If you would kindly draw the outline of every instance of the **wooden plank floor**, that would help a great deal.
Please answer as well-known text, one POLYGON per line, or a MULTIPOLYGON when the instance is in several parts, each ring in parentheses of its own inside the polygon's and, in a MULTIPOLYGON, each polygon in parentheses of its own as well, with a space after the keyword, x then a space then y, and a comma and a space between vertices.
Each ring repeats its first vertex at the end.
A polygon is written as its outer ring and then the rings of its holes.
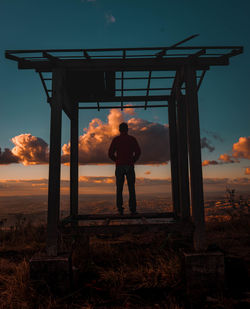
POLYGON ((116 214, 80 215, 76 218, 66 217, 62 223, 61 228, 62 233, 69 234, 89 234, 87 235, 122 233, 140 233, 148 231, 156 232, 160 231, 184 233, 188 234, 192 231, 193 227, 191 223, 187 222, 183 223, 175 219, 173 213, 141 213, 134 216, 129 215, 125 215, 121 216, 116 214), (72 222, 76 223, 71 226, 72 222))
POLYGON ((174 213, 172 212, 165 212, 163 213, 139 213, 135 215, 127 214, 122 215, 116 214, 87 214, 67 217, 61 220, 61 224, 63 225, 69 223, 73 221, 78 221, 97 220, 95 221, 101 220, 105 220, 109 219, 110 221, 113 220, 131 220, 145 218, 152 218, 150 219, 156 218, 154 219, 161 218, 175 218, 174 213))

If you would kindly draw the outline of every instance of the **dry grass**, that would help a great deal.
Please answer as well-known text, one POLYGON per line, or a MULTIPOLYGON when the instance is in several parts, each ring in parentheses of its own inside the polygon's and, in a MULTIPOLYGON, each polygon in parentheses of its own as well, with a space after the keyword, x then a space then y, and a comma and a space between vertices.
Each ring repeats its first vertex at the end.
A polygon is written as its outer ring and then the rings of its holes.
MULTIPOLYGON (((90 249, 86 251, 86 239, 76 242, 73 257, 74 266, 78 269, 79 280, 76 289, 63 296, 53 295, 45 284, 36 285, 29 277, 29 259, 33 253, 44 248, 45 238, 45 226, 34 226, 26 222, 10 231, 0 231, 0 308, 19 309, 90 308, 153 308, 182 309, 186 308, 182 303, 185 293, 181 265, 181 253, 170 248, 167 237, 164 233, 156 235, 149 233, 138 235, 123 235, 119 237, 110 236, 104 239, 96 237, 90 238, 90 249)), ((249 262, 249 236, 250 216, 237 213, 229 218, 231 219, 222 223, 217 220, 207 222, 207 231, 208 245, 216 244, 228 254, 235 254, 249 262)), ((231 299, 224 297, 220 302, 220 308, 233 308, 231 299)), ((218 303, 211 307, 207 305, 203 308, 215 308, 218 303)))
POLYGON ((0 276, 0 308, 6 309, 7 308, 12 309, 45 308, 54 308, 54 303, 51 297, 44 297, 38 294, 32 285, 29 276, 29 265, 27 260, 23 260, 22 262, 18 263, 9 262, 9 261, 5 259, 1 259, 0 262, 1 273, 0 276))

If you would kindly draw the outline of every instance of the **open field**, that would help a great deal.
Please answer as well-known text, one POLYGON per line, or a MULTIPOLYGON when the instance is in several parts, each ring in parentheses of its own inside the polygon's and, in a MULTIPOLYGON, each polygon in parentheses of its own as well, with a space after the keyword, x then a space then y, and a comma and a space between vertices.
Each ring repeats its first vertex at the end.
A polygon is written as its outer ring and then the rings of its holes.
MULTIPOLYGON (((183 274, 181 264, 183 245, 176 240, 174 235, 144 233, 139 235, 130 234, 117 236, 113 235, 107 236, 98 235, 90 238, 90 247, 87 253, 81 239, 77 240, 73 248, 73 267, 78 270, 78 279, 75 288, 67 294, 56 296, 44 282, 34 282, 29 277, 29 266, 28 261, 35 252, 43 251, 45 247, 46 230, 44 225, 33 224, 28 218, 16 215, 11 229, 1 229, 0 266, 1 270, 0 281, 0 308, 98 308, 158 308, 181 309, 188 308, 183 274)), ((250 297, 249 275, 250 271, 250 235, 249 228, 250 224, 249 203, 231 205, 211 202, 206 205, 207 219, 207 244, 210 250, 220 250, 224 252, 228 262, 226 269, 226 286, 224 294, 211 297, 208 295, 206 301, 198 308, 220 308, 231 309, 248 308, 250 297)), ((160 200, 158 205, 165 204, 166 201, 160 200)), ((148 209, 150 209, 150 204, 148 200, 148 209)), ((98 206, 103 207, 102 203, 98 206)))

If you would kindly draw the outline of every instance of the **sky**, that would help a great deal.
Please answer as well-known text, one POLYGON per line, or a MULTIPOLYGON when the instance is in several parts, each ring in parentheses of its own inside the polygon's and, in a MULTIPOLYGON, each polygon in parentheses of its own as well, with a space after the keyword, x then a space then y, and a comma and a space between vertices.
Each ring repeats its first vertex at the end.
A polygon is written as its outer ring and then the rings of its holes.
MULTIPOLYGON (((1 39, 0 62, 0 102, 1 106, 0 123, 0 182, 1 194, 9 194, 7 183, 12 188, 13 181, 25 182, 34 180, 34 189, 38 180, 48 178, 48 160, 50 117, 50 109, 38 75, 33 70, 18 70, 16 62, 4 58, 4 50, 27 49, 64 49, 142 47, 169 46, 193 34, 200 35, 185 45, 237 45, 244 46, 244 53, 230 59, 230 66, 211 67, 205 78, 199 91, 199 106, 202 149, 203 175, 205 183, 222 184, 243 184, 245 190, 250 186, 250 124, 249 120, 250 110, 249 104, 250 48, 249 32, 250 26, 250 2, 243 0, 212 0, 208 1, 198 0, 128 0, 124 1, 118 0, 0 0, 0 35, 1 39)), ((110 138, 118 134, 117 127, 120 121, 127 121, 132 135, 136 136, 142 145, 143 156, 136 168, 137 177, 141 179, 162 180, 170 179, 170 164, 168 144, 168 124, 167 109, 161 108, 149 110, 130 110, 130 113, 117 110, 93 111, 80 111, 79 121, 80 177, 87 177, 81 181, 96 183, 96 177, 100 178, 100 183, 110 182, 114 174, 114 167, 108 160, 106 154, 110 138), (95 158, 90 157, 86 145, 91 145, 91 150, 98 149, 95 158)), ((66 163, 69 152, 69 120, 63 114, 62 147, 62 155, 66 163)), ((69 167, 62 163, 62 179, 69 179, 69 167)))

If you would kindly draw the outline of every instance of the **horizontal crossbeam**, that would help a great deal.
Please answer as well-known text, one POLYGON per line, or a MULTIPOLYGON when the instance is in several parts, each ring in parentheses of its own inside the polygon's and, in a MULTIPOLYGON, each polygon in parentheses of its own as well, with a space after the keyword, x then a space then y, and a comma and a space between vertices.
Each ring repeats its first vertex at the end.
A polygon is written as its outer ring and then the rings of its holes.
MULTIPOLYGON (((45 49, 31 50, 6 50, 6 53, 16 53, 22 54, 27 53, 31 53, 54 52, 52 53, 58 52, 62 53, 63 52, 69 53, 70 52, 74 53, 78 52, 81 53, 85 51, 88 52, 99 52, 120 51, 124 51, 122 50, 131 51, 145 51, 143 50, 149 51, 153 51, 160 50, 158 51, 169 49, 169 47, 164 46, 166 47, 151 47, 129 48, 117 48, 95 49, 51 49, 43 50, 45 49)), ((176 47, 172 47, 171 50, 198 50, 202 49, 215 50, 213 49, 220 50, 229 50, 227 49, 241 50, 243 53, 243 47, 241 46, 234 46, 228 45, 230 46, 188 46, 176 47)))
MULTIPOLYGON (((103 109, 120 109, 122 110, 128 108, 143 108, 145 109, 145 106, 139 105, 129 106, 125 106, 121 104, 121 106, 100 106, 100 104, 97 108, 97 106, 87 106, 79 107, 79 109, 96 109, 100 110, 103 109)), ((168 107, 168 105, 166 104, 162 105, 147 105, 146 107, 149 108, 155 108, 164 107, 168 107)), ((123 102, 122 100, 121 103, 123 102)))
MULTIPOLYGON (((95 104, 98 100, 99 104, 101 102, 122 102, 120 101, 127 102, 145 102, 146 98, 146 96, 125 96, 121 97, 115 96, 117 97, 101 98, 95 99, 97 98, 82 100, 81 99, 80 103, 89 103, 94 102, 95 104)), ((147 97, 147 101, 168 101, 170 96, 168 95, 155 95, 153 96, 149 96, 147 97)))
POLYGON ((152 223, 148 218, 147 223, 125 224, 107 225, 106 222, 102 225, 96 225, 69 227, 61 227, 61 231, 65 234, 71 234, 69 235, 78 234, 82 234, 82 233, 90 235, 107 234, 122 234, 133 233, 133 234, 145 232, 150 231, 151 233, 156 232, 164 231, 166 233, 178 233, 184 235, 188 239, 192 239, 192 236, 194 228, 192 223, 188 223, 177 222, 168 218, 166 218, 164 223, 152 223))
POLYGON ((174 213, 172 212, 167 212, 163 213, 141 213, 131 216, 133 215, 126 214, 122 215, 114 214, 94 214, 80 215, 72 217, 71 216, 64 218, 60 223, 65 224, 76 221, 96 220, 107 220, 105 219, 114 220, 131 220, 145 218, 149 218, 153 219, 158 218, 174 218, 174 213))
MULTIPOLYGON (((60 66, 70 70, 93 71, 172 71, 182 67, 187 64, 190 59, 187 57, 175 57, 171 58, 151 59, 146 58, 134 59, 89 59, 61 60, 60 66)), ((211 66, 224 65, 228 65, 229 61, 227 57, 204 57, 195 59, 193 64, 197 70, 202 70, 207 69, 211 66)), ((34 69, 38 71, 45 72, 51 72, 55 65, 50 61, 30 61, 26 62, 18 62, 18 69, 34 69)), ((60 64, 56 64, 57 66, 60 64)))

